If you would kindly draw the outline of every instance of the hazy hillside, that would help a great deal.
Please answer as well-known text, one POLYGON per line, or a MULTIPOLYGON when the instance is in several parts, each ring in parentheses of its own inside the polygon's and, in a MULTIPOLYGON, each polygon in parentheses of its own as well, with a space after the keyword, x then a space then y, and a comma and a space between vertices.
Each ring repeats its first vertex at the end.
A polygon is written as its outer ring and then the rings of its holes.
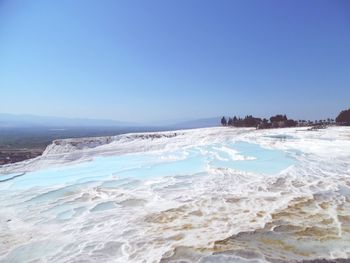
POLYGON ((107 119, 96 119, 74 118, 57 117, 45 116, 41 116, 26 114, 17 115, 0 113, 0 128, 38 128, 42 127, 57 128, 68 128, 77 127, 81 128, 86 127, 134 127, 140 128, 151 127, 162 129, 166 128, 171 129, 181 129, 210 127, 219 126, 219 117, 189 120, 183 121, 173 121, 169 120, 167 121, 147 123, 125 122, 107 119))
POLYGON ((26 114, 17 115, 0 113, 0 127, 62 127, 100 127, 107 126, 111 127, 120 126, 136 126, 136 123, 122 122, 113 120, 105 119, 96 119, 74 118, 55 117, 47 116, 41 116, 26 114))

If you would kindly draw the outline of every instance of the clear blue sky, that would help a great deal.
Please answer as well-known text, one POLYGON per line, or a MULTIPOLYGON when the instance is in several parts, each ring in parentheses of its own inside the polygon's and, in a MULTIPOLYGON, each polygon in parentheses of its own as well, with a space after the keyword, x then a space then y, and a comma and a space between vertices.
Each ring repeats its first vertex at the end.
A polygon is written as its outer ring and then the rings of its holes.
POLYGON ((0 113, 24 113, 59 116, 101 118, 141 122, 171 119, 185 119, 234 114, 239 115, 251 114, 264 117, 274 113, 285 113, 292 117, 317 119, 336 115, 339 110, 350 107, 350 1, 327 0, 265 1, 222 1, 184 0, 154 1, 112 0, 108 1, 70 0, 0 0, 0 113))

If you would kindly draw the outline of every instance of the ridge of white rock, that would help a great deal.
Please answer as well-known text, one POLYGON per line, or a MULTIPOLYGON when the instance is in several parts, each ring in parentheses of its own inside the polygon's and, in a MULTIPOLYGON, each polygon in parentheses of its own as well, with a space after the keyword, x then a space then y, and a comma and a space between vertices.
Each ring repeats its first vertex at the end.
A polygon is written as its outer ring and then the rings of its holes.
POLYGON ((140 133, 130 133, 113 136, 97 137, 89 137, 55 140, 46 148, 42 155, 36 158, 27 160, 17 163, 0 166, 0 174, 34 171, 46 167, 51 167, 65 165, 69 163, 88 161, 97 156, 107 156, 148 151, 166 151, 170 149, 200 145, 205 145, 209 143, 223 143, 229 140, 240 140, 259 144, 268 148, 284 150, 288 148, 292 148, 307 152, 321 154, 327 156, 332 149, 337 150, 338 155, 348 157, 348 151, 344 147, 339 149, 339 144, 350 143, 350 129, 347 127, 332 127, 320 130, 310 131, 306 128, 289 128, 258 130, 250 128, 214 127, 212 128, 204 128, 184 130, 140 133), (315 139, 322 140, 324 145, 314 144, 315 139), (279 140, 271 142, 271 135, 279 140), (285 140, 289 138, 292 140, 285 140))
MULTIPOLYGON (((138 149, 137 143, 143 142, 143 144, 156 140, 163 142, 165 138, 171 138, 183 135, 184 131, 178 131, 153 132, 143 133, 130 133, 113 136, 91 137, 61 139, 57 139, 47 146, 42 155, 35 158, 16 163, 0 166, 0 175, 15 172, 26 172, 41 169, 48 166, 63 165, 67 163, 79 161, 85 161, 94 157, 95 156, 101 156, 119 154, 124 152, 125 148, 132 146, 134 147, 129 149, 130 152, 138 152, 145 148, 141 146, 138 149)), ((186 132, 190 132, 188 129, 186 132)))

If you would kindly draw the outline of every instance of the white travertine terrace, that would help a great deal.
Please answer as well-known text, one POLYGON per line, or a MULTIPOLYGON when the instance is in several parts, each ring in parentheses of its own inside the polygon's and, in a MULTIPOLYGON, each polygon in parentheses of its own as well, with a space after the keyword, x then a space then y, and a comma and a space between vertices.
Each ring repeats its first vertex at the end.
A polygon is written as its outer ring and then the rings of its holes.
POLYGON ((219 127, 213 128, 153 133, 129 134, 110 137, 59 140, 52 143, 41 157, 16 164, 7 165, 0 168, 1 178, 11 179, 0 183, 0 262, 80 262, 177 262, 184 260, 191 262, 291 262, 324 258, 350 258, 350 127, 332 127, 311 132, 304 128, 295 128, 260 130, 219 127))

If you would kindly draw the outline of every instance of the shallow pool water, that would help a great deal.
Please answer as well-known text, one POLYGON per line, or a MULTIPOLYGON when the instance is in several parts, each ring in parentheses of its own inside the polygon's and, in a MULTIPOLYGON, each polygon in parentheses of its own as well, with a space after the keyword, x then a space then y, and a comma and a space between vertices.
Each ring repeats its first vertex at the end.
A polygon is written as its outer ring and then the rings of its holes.
POLYGON ((30 172, 12 179, 0 184, 0 187, 6 183, 8 188, 19 189, 35 187, 45 187, 53 185, 61 185, 75 183, 81 183, 93 181, 109 180, 115 178, 131 178, 144 179, 156 177, 182 175, 186 175, 204 172, 210 167, 217 168, 229 168, 242 171, 266 174, 273 174, 278 173, 293 164, 294 160, 281 151, 267 149, 255 144, 244 142, 236 142, 225 145, 213 145, 198 147, 193 147, 181 150, 171 151, 173 152, 127 154, 118 156, 104 157, 96 157, 91 161, 73 165, 30 172))
POLYGON ((276 174, 294 164, 294 160, 283 151, 274 150, 263 148, 256 144, 249 143, 244 142, 240 142, 232 144, 227 148, 236 150, 241 157, 239 160, 239 157, 235 159, 230 156, 230 153, 224 150, 220 153, 225 159, 215 159, 210 163, 215 167, 230 168, 238 170, 256 173, 272 174, 276 174))

